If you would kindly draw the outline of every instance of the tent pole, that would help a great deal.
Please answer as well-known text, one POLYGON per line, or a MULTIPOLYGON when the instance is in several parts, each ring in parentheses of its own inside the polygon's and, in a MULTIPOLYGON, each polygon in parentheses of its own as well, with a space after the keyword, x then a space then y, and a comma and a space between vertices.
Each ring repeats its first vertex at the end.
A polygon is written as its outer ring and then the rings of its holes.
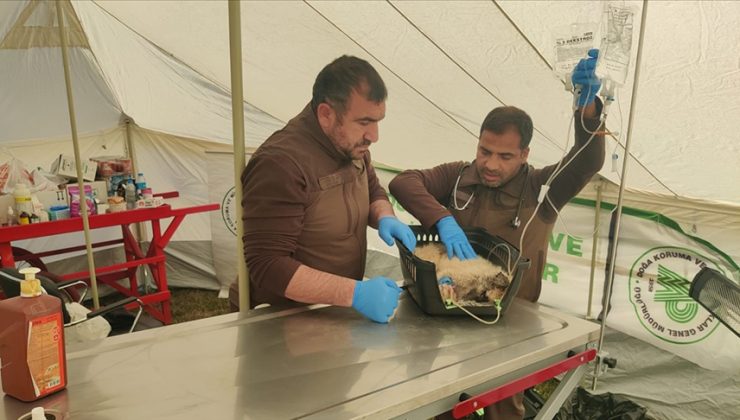
POLYGON ((125 118, 125 140, 128 158, 131 159, 132 171, 133 175, 137 174, 137 166, 135 158, 134 147, 133 142, 131 136, 131 130, 130 126, 131 122, 130 118, 125 118))
POLYGON ((237 260, 239 295, 239 307, 241 312, 249 311, 249 297, 248 274, 244 256, 242 209, 241 173, 245 166, 244 127, 243 93, 242 58, 240 8, 239 1, 229 0, 229 29, 231 78, 232 116, 233 124, 234 174, 236 222, 237 260))
POLYGON ((598 375, 601 369, 601 364, 603 363, 602 350, 607 317, 610 304, 613 283, 616 258, 620 229, 622 212, 623 196, 627 174, 627 170, 634 118, 636 107, 635 107, 638 89, 644 38, 648 0, 643 0, 640 31, 637 50, 630 108, 625 145, 625 156, 622 167, 622 174, 619 187, 613 243, 611 247, 607 280, 606 295, 603 301, 601 323, 597 353, 599 356, 596 363, 592 382, 592 391, 596 390, 598 375))
MULTIPOLYGON (((87 258, 94 308, 99 309, 99 300, 92 247, 89 226, 88 211, 86 203, 85 186, 83 175, 77 132, 76 121, 69 65, 67 46, 67 35, 64 29, 64 20, 63 15, 62 2, 57 1, 56 6, 58 25, 60 34, 61 48, 69 114, 71 131, 73 143, 75 163, 80 193, 81 209, 85 242, 86 246, 87 258)), ((69 5, 69 1, 64 3, 69 5)))
MULTIPOLYGON (((127 117, 125 120, 125 141, 128 157, 131 161, 131 165, 133 176, 135 180, 138 173, 137 159, 135 153, 134 144, 131 133, 131 119, 127 117)), ((136 225, 135 237, 140 246, 147 236, 146 226, 142 223, 138 222, 134 224, 136 225)), ((137 269, 144 277, 143 285, 146 293, 149 293, 149 283, 147 267, 148 266, 144 265, 137 269)))
POLYGON ((586 319, 590 320, 593 319, 592 312, 591 314, 595 273, 597 253, 597 247, 599 240, 600 212, 602 197, 602 193, 604 182, 600 180, 596 187, 597 196, 595 206, 594 231, 592 239, 592 249, 590 273, 589 289, 586 319))
MULTIPOLYGON (((125 122, 125 140, 127 151, 128 158, 131 160, 132 175, 135 180, 138 173, 138 167, 136 161, 134 146, 131 133, 131 119, 126 117, 125 122)), ((136 239, 141 243, 145 237, 146 233, 145 226, 141 223, 136 223, 137 228, 136 232, 138 237, 136 239)))

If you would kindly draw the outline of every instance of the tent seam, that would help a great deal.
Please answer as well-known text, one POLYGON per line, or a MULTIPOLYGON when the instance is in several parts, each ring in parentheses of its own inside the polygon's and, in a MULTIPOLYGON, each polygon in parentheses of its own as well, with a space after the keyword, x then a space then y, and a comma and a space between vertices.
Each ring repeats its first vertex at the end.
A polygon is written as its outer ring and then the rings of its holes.
MULTIPOLYGON (((446 57, 487 93, 497 101, 503 105, 507 105, 507 103, 497 96, 489 89, 483 85, 480 81, 469 72, 453 58, 438 44, 428 35, 415 24, 389 0, 385 1, 412 26, 446 57)), ((534 130, 540 134, 541 136, 554 145, 563 152, 564 148, 559 144, 534 125, 534 130)))
MULTIPOLYGON (((108 75, 104 72, 94 51, 87 36, 87 33, 71 0, 67 0, 79 24, 82 29, 82 32, 95 65, 98 71, 102 76, 103 80, 105 84, 115 101, 115 104, 118 110, 121 114, 126 116, 126 118, 130 118, 125 112, 110 82, 108 75)), ((120 126, 120 120, 119 123, 120 126)))
MULTIPOLYGON (((161 52, 165 54, 183 66, 187 68, 205 80, 213 84, 230 97, 231 95, 231 90, 220 83, 220 82, 213 80, 188 64, 177 56, 163 48, 128 25, 109 12, 104 8, 100 6, 96 0, 91 0, 92 3, 106 14, 118 22, 126 28, 156 48, 161 52)), ((272 118, 285 124, 286 122, 270 113, 246 100, 243 100, 242 102, 272 118)), ((95 55, 91 46, 90 51, 95 55)), ((121 112, 126 115, 124 111, 121 112)), ((101 73, 103 73, 101 67, 101 73)))
POLYGON ((476 134, 467 128, 456 119, 449 113, 436 104, 436 103, 422 93, 411 84, 390 68, 381 60, 373 54, 366 48, 339 27, 331 20, 310 4, 309 4, 307 0, 303 0, 304 5, 305 4, 351 41, 380 64, 398 79, 424 99, 430 104, 441 112, 457 125, 476 139, 479 137, 476 134))

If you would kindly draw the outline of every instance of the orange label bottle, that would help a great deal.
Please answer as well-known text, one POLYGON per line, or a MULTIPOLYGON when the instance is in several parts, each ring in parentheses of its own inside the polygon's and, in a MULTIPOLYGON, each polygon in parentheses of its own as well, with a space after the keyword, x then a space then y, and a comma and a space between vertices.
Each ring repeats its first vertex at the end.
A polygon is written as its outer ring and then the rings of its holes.
POLYGON ((62 302, 59 298, 41 293, 40 281, 34 277, 38 268, 26 268, 21 270, 27 278, 21 282, 21 296, 0 301, 0 350, 2 385, 4 393, 26 402, 33 401, 65 388, 67 384, 63 321, 61 309, 62 302))

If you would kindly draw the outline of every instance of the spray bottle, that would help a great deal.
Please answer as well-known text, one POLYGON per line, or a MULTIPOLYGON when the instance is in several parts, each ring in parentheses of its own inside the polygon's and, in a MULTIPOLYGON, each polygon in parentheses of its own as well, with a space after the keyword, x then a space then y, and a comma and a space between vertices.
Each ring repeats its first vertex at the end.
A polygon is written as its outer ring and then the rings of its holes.
POLYGON ((23 401, 33 401, 65 388, 67 383, 63 323, 63 317, 61 309, 62 302, 59 298, 42 293, 40 282, 35 276, 40 270, 36 268, 30 267, 19 270, 26 277, 21 283, 21 296, 0 301, 0 352, 2 384, 4 393, 23 401))

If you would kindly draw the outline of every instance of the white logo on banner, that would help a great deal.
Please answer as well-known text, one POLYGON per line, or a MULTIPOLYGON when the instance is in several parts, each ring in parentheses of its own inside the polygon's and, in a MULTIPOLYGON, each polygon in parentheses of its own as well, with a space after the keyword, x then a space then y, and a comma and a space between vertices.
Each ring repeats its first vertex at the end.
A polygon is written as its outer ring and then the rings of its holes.
MULTIPOLYGON (((677 344, 688 344, 703 340, 717 328, 719 323, 713 316, 689 296, 689 288, 693 278, 701 268, 705 267, 712 261, 694 251, 683 248, 666 246, 650 249, 638 258, 633 265, 629 275, 629 297, 637 316, 644 328, 653 335, 663 340, 677 344)), ((712 263, 713 268, 721 269, 712 263)))

